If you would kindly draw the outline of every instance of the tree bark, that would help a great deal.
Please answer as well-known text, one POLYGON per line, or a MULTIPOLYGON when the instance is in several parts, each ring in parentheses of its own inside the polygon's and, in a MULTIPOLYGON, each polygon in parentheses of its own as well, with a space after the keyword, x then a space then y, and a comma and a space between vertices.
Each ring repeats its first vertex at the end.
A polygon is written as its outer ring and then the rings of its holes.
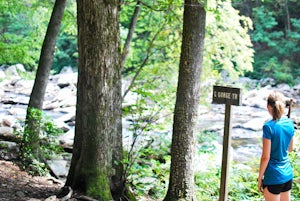
POLYGON ((286 19, 286 36, 288 32, 291 31, 290 15, 289 10, 288 0, 285 0, 285 5, 286 19))
POLYGON ((65 8, 67 0, 56 0, 48 27, 42 47, 40 58, 37 70, 36 76, 29 103, 28 107, 30 107, 42 110, 45 93, 53 61, 56 42, 59 32, 61 23, 65 8))
POLYGON ((30 98, 29 102, 26 116, 23 143, 21 147, 21 154, 23 159, 27 158, 25 157, 27 150, 32 150, 33 156, 37 159, 39 159, 39 141, 40 127, 39 123, 41 117, 40 115, 34 116, 39 113, 34 110, 42 110, 44 98, 49 76, 53 61, 54 53, 56 42, 59 32, 60 27, 66 4, 66 0, 56 0, 50 20, 42 47, 41 53, 34 84, 30 98))
POLYGON ((119 21, 118 0, 105 1, 91 1, 77 0, 78 41, 79 59, 78 73, 77 96, 76 114, 75 135, 72 161, 66 183, 66 186, 71 186, 74 190, 83 191, 87 195, 102 200, 106 200, 119 199, 124 190, 124 182, 122 164, 122 137, 121 114, 121 79, 119 21))
POLYGON ((132 17, 130 26, 129 30, 125 43, 122 55, 121 64, 121 68, 123 68, 125 64, 128 53, 129 52, 130 44, 132 40, 133 36, 137 21, 141 8, 141 4, 140 0, 138 0, 135 8, 134 13, 132 17))
POLYGON ((171 162, 169 186, 165 201, 186 200, 190 201, 195 200, 194 195, 194 173, 193 166, 195 143, 195 126, 197 119, 197 112, 199 104, 200 92, 200 79, 202 67, 205 29, 206 14, 204 1, 194 0, 186 0, 184 8, 183 31, 178 84, 176 98, 176 103, 174 113, 173 132, 171 150, 171 162))

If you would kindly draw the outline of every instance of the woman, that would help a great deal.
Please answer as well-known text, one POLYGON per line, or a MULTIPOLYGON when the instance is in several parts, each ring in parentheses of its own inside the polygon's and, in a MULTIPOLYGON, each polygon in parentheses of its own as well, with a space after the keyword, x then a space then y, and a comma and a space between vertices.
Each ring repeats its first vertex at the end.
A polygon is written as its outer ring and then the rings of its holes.
POLYGON ((288 157, 288 152, 293 150, 294 125, 292 120, 288 118, 284 115, 285 105, 285 99, 282 93, 276 91, 271 93, 268 97, 267 102, 267 108, 269 113, 272 117, 272 119, 264 124, 263 129, 263 146, 261 158, 260 163, 260 167, 258 179, 258 188, 260 192, 263 192, 266 201, 290 201, 292 184, 293 175, 293 171, 288 157))

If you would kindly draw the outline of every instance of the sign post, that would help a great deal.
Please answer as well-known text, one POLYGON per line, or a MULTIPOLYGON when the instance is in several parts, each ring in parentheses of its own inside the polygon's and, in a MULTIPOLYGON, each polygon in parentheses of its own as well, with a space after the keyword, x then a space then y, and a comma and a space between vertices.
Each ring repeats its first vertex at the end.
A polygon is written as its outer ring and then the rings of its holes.
POLYGON ((214 86, 213 89, 213 99, 212 103, 221 104, 225 104, 225 113, 224 128, 223 145, 222 164, 221 175, 220 190, 220 194, 219 201, 226 201, 228 198, 228 190, 227 186, 228 182, 229 162, 230 156, 229 148, 231 144, 231 105, 240 105, 241 97, 240 89, 238 88, 234 88, 218 86, 214 86))

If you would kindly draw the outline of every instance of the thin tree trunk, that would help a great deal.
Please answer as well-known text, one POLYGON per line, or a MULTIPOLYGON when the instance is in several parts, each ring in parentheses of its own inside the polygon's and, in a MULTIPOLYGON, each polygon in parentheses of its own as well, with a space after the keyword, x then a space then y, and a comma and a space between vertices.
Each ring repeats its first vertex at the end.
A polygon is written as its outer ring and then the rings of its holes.
POLYGON ((123 68, 125 64, 128 53, 129 52, 130 44, 132 40, 133 35, 136 25, 137 21, 141 8, 141 4, 140 0, 138 0, 135 8, 134 13, 132 17, 130 26, 129 30, 125 43, 122 56, 121 63, 121 68, 123 68))
POLYGON ((157 37, 163 28, 165 26, 162 26, 156 33, 152 39, 149 45, 148 49, 146 53, 146 55, 143 61, 136 72, 134 76, 131 80, 129 85, 125 91, 122 97, 123 101, 124 100, 126 96, 132 88, 134 85, 136 80, 147 63, 149 59, 149 58, 151 55, 151 51, 153 47, 153 45, 157 37))
POLYGON ((23 144, 21 148, 21 154, 23 159, 25 159, 28 150, 32 150, 33 156, 37 159, 39 159, 39 140, 40 128, 39 121, 41 117, 40 113, 35 110, 42 110, 44 98, 49 76, 53 61, 55 45, 56 45, 56 40, 58 36, 60 27, 66 4, 66 0, 56 0, 48 27, 42 47, 41 53, 34 84, 31 95, 30 96, 25 123, 24 135, 23 140, 23 144))
POLYGON ((169 186, 165 201, 182 200, 190 201, 195 200, 194 195, 194 172, 193 168, 194 164, 195 134, 195 127, 198 115, 197 112, 199 104, 200 92, 200 81, 202 66, 206 17, 205 4, 201 3, 197 0, 186 0, 184 7, 183 32, 181 52, 179 71, 179 77, 176 98, 176 103, 174 112, 173 133, 171 149, 171 165, 169 186))
POLYGON ((286 32, 290 31, 291 29, 290 20, 290 16, 288 4, 288 0, 285 0, 285 4, 286 18, 286 30, 287 28, 286 32))
POLYGON ((56 0, 48 27, 42 47, 41 53, 38 66, 35 80, 28 107, 30 107, 42 110, 45 93, 50 73, 53 61, 56 42, 59 32, 61 23, 65 8, 67 0, 56 0))

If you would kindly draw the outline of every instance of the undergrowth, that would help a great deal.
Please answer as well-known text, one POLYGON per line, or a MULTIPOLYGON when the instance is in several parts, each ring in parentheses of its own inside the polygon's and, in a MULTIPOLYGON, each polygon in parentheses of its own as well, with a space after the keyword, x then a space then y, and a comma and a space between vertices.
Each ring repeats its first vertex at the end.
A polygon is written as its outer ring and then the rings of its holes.
MULTIPOLYGON (((170 145, 168 141, 161 139, 156 140, 164 143, 148 146, 148 148, 141 148, 137 154, 136 159, 129 172, 129 182, 133 191, 140 200, 146 195, 157 201, 162 200, 166 194, 168 187, 170 160, 170 153, 169 149, 170 145)), ((204 131, 199 134, 197 149, 198 158, 208 160, 202 162, 203 167, 197 168, 203 171, 195 171, 195 192, 197 200, 202 201, 219 201, 219 194, 221 171, 221 161, 217 162, 218 154, 213 142, 216 140, 215 133, 204 131)), ((237 162, 231 161, 228 181, 228 201, 263 201, 263 195, 257 191, 257 179, 259 167, 259 158, 249 158, 248 162, 239 163, 237 162)), ((300 161, 299 157, 300 149, 299 143, 295 144, 296 149, 289 155, 294 169, 294 179, 292 193, 292 201, 300 200, 300 161)), ((300 142, 300 130, 295 135, 296 141, 300 142)))
POLYGON ((43 176, 49 173, 49 169, 45 162, 46 160, 50 160, 54 155, 62 152, 62 148, 57 144, 57 137, 64 132, 55 126, 54 122, 46 115, 40 110, 31 108, 30 111, 30 120, 34 121, 35 126, 38 131, 38 136, 35 131, 29 128, 25 123, 26 122, 21 122, 21 128, 15 131, 15 135, 17 135, 19 139, 21 139, 19 143, 21 148, 20 157, 22 163, 21 168, 28 171, 30 174, 35 175, 43 176))

